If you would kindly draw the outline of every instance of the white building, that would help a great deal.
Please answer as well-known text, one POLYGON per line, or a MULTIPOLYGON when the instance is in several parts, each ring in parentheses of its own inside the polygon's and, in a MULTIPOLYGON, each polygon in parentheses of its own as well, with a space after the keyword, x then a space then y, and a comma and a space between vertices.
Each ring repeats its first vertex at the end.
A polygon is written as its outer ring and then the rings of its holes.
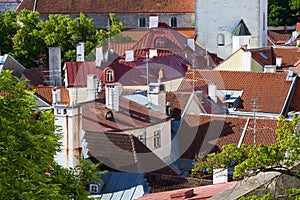
POLYGON ((255 0, 251 1, 247 0, 222 0, 224 1, 214 0, 207 1, 201 0, 195 0, 195 30, 197 37, 196 42, 210 52, 215 53, 220 57, 224 59, 231 55, 233 51, 238 49, 236 46, 247 44, 249 48, 253 48, 265 46, 267 45, 267 0, 255 0), (248 31, 237 34, 238 30, 237 29, 249 30, 248 31), (235 46, 235 49, 232 47, 235 46))

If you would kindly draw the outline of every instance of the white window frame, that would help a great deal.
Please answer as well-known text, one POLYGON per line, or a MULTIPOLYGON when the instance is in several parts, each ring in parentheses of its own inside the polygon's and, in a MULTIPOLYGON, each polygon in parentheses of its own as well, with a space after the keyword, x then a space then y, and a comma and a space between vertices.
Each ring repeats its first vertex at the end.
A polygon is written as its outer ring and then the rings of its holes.
POLYGON ((217 35, 217 45, 220 46, 225 46, 225 38, 224 34, 220 33, 217 35))
POLYGON ((105 76, 106 78, 106 82, 114 82, 114 71, 110 69, 106 70, 105 76))
POLYGON ((99 193, 100 192, 99 189, 99 185, 97 184, 91 184, 90 183, 89 188, 90 193, 99 193))
POLYGON ((161 146, 161 130, 156 130, 154 131, 154 135, 153 139, 155 140, 153 140, 154 144, 154 148, 160 148, 161 146))

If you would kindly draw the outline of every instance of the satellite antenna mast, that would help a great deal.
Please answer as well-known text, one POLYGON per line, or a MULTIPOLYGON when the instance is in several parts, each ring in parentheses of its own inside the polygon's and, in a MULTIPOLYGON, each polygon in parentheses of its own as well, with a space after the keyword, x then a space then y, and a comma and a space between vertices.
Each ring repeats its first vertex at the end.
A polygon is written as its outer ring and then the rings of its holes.
POLYGON ((251 102, 253 105, 253 113, 254 123, 254 127, 253 132, 254 130, 254 136, 253 141, 254 139, 253 144, 254 142, 254 147, 257 147, 256 142, 256 115, 257 107, 257 103, 255 99, 254 98, 251 102))

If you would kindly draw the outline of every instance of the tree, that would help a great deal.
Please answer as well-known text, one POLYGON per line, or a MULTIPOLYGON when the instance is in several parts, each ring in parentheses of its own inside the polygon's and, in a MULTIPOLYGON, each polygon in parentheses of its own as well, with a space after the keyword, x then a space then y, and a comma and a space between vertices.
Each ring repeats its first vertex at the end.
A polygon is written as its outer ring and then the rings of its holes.
MULTIPOLYGON (((300 179, 300 173, 299 169, 295 168, 295 165, 299 163, 300 159, 300 130, 298 125, 300 117, 294 117, 292 121, 285 120, 282 116, 278 122, 278 127, 276 131, 278 141, 271 145, 267 145, 259 144, 257 147, 243 144, 239 149, 236 145, 231 144, 223 146, 221 153, 214 153, 210 154, 205 158, 199 158, 192 171, 195 174, 203 173, 205 171, 212 172, 213 168, 218 167, 234 167, 234 179, 239 179, 255 175, 262 172, 279 172, 286 175, 300 179)), ((300 189, 293 188, 285 192, 290 197, 300 199, 300 189)))
POLYGON ((1 54, 5 54, 11 51, 13 46, 12 43, 12 38, 16 33, 19 28, 19 26, 17 23, 16 17, 16 13, 14 11, 10 10, 5 13, 7 14, 1 14, 0 12, 0 44, 1 44, 0 48, 0 52, 1 54))
POLYGON ((96 170, 97 166, 88 164, 85 160, 82 164, 75 169, 66 169, 59 166, 53 161, 53 157, 60 149, 59 134, 54 134, 54 130, 58 128, 54 126, 54 118, 50 111, 42 111, 38 112, 32 90, 27 89, 24 82, 19 80, 8 71, 5 70, 0 73, 0 108, 1 106, 0 118, 0 199, 58 199, 70 199, 70 195, 75 199, 88 199, 88 194, 85 190, 86 184, 92 181, 99 180, 96 170))

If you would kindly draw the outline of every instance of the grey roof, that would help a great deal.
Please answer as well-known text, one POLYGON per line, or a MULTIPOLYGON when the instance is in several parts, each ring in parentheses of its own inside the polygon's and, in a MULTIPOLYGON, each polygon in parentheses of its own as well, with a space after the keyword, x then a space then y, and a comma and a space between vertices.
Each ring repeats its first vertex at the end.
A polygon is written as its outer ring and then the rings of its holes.
POLYGON ((240 23, 238 25, 234 31, 233 34, 235 36, 242 36, 251 35, 251 34, 243 20, 241 19, 240 23))

